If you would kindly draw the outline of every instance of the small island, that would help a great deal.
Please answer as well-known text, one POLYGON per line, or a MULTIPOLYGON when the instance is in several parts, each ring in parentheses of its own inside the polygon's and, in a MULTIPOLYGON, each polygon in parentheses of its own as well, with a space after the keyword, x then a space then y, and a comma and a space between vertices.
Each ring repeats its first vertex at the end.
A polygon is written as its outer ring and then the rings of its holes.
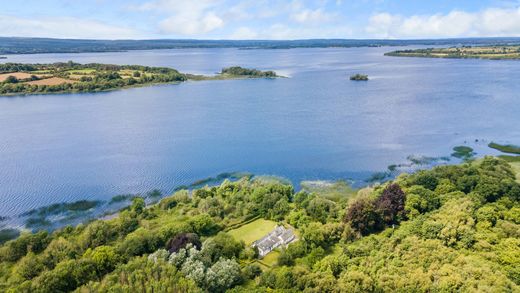
POLYGON ((409 50, 401 50, 385 53, 385 56, 412 57, 439 58, 456 58, 461 59, 465 58, 497 60, 508 59, 520 59, 520 45, 516 45, 514 46, 468 46, 444 48, 432 48, 409 50))
POLYGON ((357 74, 350 76, 350 80, 355 81, 367 81, 369 80, 368 75, 362 74, 357 74))
POLYGON ((11 63, 0 64, 0 95, 38 94, 55 93, 97 92, 159 84, 178 83, 190 80, 212 80, 254 78, 273 78, 280 77, 273 71, 262 71, 254 69, 249 69, 236 66, 222 69, 221 73, 214 76, 195 75, 182 73, 172 68, 162 67, 153 67, 137 65, 119 65, 92 63, 88 64, 81 64, 70 61, 65 63, 41 64, 33 64, 11 63))

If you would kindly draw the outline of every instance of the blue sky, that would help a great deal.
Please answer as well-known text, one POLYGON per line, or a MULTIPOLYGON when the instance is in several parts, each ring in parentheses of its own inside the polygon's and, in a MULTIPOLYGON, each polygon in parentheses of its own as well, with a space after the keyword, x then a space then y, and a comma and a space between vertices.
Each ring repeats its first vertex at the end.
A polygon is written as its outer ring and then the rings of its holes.
POLYGON ((429 38, 464 37, 520 36, 520 0, 461 0, 457 1, 439 0, 435 1, 409 0, 254 0, 232 1, 226 0, 28 0, 2 1, 0 13, 0 36, 119 39, 180 38, 213 39, 295 39, 318 38, 429 38))

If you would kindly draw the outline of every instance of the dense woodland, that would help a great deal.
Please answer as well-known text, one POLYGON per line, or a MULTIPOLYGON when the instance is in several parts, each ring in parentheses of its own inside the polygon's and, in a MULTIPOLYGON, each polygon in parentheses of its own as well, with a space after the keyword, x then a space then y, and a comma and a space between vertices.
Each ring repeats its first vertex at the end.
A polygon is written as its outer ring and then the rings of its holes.
POLYGON ((474 162, 451 166, 443 166, 409 175, 403 174, 394 181, 361 190, 332 201, 317 193, 295 192, 293 187, 279 182, 244 178, 234 182, 227 181, 216 187, 206 187, 191 191, 182 190, 147 208, 142 198, 135 198, 130 206, 113 219, 96 221, 75 227, 66 227, 51 233, 44 231, 32 234, 26 233, 0 247, 0 291, 15 292, 202 292, 266 292, 272 289, 287 292, 520 292, 520 186, 510 165, 503 160, 488 157, 474 162), (297 228, 300 240, 281 250, 276 265, 262 269, 255 261, 257 252, 226 232, 255 217, 269 219, 297 228))

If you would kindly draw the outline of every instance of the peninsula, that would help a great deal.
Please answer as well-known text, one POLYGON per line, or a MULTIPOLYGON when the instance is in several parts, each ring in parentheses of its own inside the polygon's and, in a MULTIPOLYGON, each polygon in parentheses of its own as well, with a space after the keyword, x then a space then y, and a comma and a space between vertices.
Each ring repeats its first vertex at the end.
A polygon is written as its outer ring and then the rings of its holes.
POLYGON ((465 58, 498 60, 505 59, 520 59, 520 46, 516 45, 512 45, 508 46, 468 46, 444 48, 433 48, 409 50, 401 50, 385 53, 385 56, 412 57, 443 58, 457 58, 461 59, 465 58))
POLYGON ((53 93, 96 92, 151 85, 155 84, 178 83, 190 80, 211 80, 253 78, 273 78, 278 77, 275 72, 244 68, 236 66, 222 69, 221 73, 214 76, 196 75, 182 73, 172 68, 162 67, 153 67, 137 65, 119 65, 92 63, 88 64, 81 64, 70 61, 65 63, 41 64, 33 64, 11 63, 0 64, 0 95, 40 94, 53 93))

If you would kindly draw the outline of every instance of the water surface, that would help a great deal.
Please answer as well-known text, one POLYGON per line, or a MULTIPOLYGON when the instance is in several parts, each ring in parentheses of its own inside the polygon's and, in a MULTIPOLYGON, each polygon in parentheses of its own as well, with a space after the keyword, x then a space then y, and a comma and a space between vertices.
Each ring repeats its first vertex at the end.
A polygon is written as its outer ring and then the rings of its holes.
POLYGON ((520 144, 519 61, 505 61, 384 57, 383 53, 397 48, 333 48, 328 49, 254 50, 218 49, 161 50, 108 53, 14 55, 1 62, 19 62, 42 63, 73 60, 82 63, 94 62, 174 67, 183 72, 207 74, 218 72, 223 67, 235 65, 275 71, 291 78, 189 82, 178 85, 166 85, 92 94, 66 94, 0 98, 0 216, 13 216, 28 210, 53 203, 90 199, 108 200, 116 194, 147 192, 155 187, 169 193, 177 186, 224 172, 239 171, 283 176, 295 182, 316 179, 352 179, 362 182, 374 172, 386 169, 389 164, 405 162, 408 155, 449 156, 452 146, 469 143, 481 154, 493 152, 485 147, 490 140, 520 144), (370 76, 369 82, 352 82, 347 79, 353 73, 364 73, 370 76))

